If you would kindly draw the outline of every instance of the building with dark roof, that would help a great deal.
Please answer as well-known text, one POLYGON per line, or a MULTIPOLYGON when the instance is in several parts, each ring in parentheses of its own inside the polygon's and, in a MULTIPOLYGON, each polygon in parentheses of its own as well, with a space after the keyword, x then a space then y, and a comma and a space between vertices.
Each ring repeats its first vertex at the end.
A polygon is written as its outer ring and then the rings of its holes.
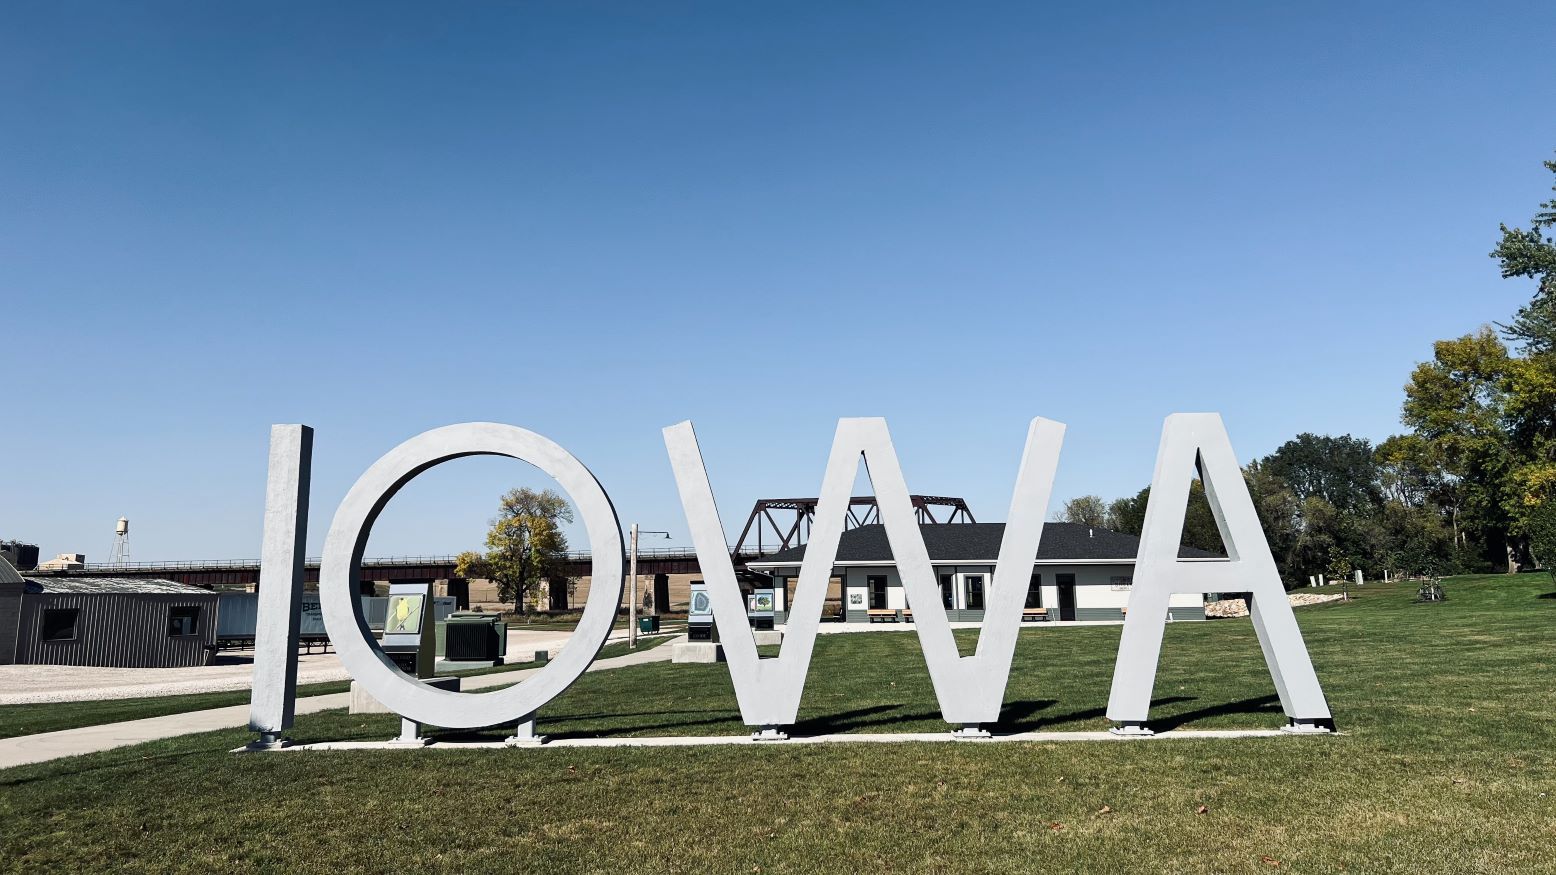
POLYGON ((76 665, 118 667, 186 667, 206 664, 215 652, 217 595, 208 590, 167 580, 117 577, 29 577, 18 574, 7 561, 0 557, 0 663, 76 665))
MULTIPOLYGON (((1139 541, 1137 537, 1096 527, 1056 522, 1046 523, 1028 583, 1025 619, 1047 621, 1121 621, 1127 608, 1139 541)), ((952 621, 981 622, 1004 531, 1004 523, 920 525, 920 531, 940 585, 943 606, 952 621)), ((848 623, 878 620, 911 621, 911 616, 884 527, 877 523, 844 531, 833 566, 833 576, 841 580, 844 618, 848 623)), ((780 609, 788 605, 806 549, 803 545, 749 562, 749 569, 771 575, 780 609)), ((1203 597, 1193 594, 1174 595, 1169 606, 1172 620, 1204 620, 1203 597)), ((1189 560, 1224 561, 1224 557, 1185 546, 1179 556, 1189 560)))

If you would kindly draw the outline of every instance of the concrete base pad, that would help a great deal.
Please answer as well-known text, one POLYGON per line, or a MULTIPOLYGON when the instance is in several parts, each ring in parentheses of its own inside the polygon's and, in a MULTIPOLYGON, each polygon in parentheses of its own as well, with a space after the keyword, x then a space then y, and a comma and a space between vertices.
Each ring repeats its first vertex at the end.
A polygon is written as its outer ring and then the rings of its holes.
MULTIPOLYGON (((844 743, 901 743, 912 742, 978 744, 996 744, 1008 742, 1076 742, 1152 743, 1177 739, 1221 739, 1298 737, 1279 729, 1239 730, 1183 730, 1179 729, 1148 735, 1117 735, 1107 731, 1043 731, 993 735, 986 739, 959 739, 946 732, 906 733, 853 733, 790 737, 785 741, 764 741, 750 735, 699 737, 560 738, 547 741, 542 749, 582 747, 655 747, 823 744, 844 743)), ((394 742, 355 742, 344 741, 296 745, 280 748, 277 752, 320 750, 381 750, 401 747, 394 742)), ((429 750, 501 750, 512 746, 504 742, 445 742, 433 740, 423 748, 429 750)), ((246 748, 239 748, 232 752, 248 752, 246 748)))
MULTIPOLYGON (((383 714, 392 713, 357 682, 353 680, 350 690, 350 702, 348 708, 349 714, 383 714)), ((421 682, 427 685, 454 692, 459 692, 461 678, 457 677, 423 679, 421 682)))
POLYGON ((783 632, 778 630, 752 630, 754 642, 757 646, 768 646, 781 645, 783 638, 783 632))
POLYGON ((722 645, 710 642, 685 642, 670 645, 672 654, 672 663, 702 663, 709 664, 724 661, 722 645))
POLYGON ((454 661, 443 659, 438 659, 435 664, 435 672, 448 672, 467 671, 488 668, 504 664, 501 660, 495 661, 454 661))

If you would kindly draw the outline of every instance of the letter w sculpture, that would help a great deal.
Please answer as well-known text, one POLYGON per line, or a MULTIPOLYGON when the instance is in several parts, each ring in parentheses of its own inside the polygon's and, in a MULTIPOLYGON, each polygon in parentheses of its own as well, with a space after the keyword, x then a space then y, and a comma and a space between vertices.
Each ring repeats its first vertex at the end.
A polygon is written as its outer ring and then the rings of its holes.
POLYGON ((1065 428, 1063 424, 1038 417, 1031 422, 999 554, 984 623, 974 656, 960 657, 884 418, 843 418, 838 424, 779 657, 759 659, 703 459, 690 421, 664 428, 665 442, 709 593, 743 719, 761 739, 784 739, 783 727, 794 725, 859 461, 863 456, 895 562, 902 581, 944 720, 965 736, 987 735, 979 725, 998 721, 1065 428))

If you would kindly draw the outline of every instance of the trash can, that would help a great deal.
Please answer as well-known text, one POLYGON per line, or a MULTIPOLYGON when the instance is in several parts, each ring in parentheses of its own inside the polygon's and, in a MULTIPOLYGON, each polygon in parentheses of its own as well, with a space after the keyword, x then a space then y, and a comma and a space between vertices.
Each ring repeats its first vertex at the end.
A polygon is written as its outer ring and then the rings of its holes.
POLYGON ((639 617, 638 622, 638 629, 640 633, 645 633, 658 632, 660 628, 660 618, 656 615, 639 617))

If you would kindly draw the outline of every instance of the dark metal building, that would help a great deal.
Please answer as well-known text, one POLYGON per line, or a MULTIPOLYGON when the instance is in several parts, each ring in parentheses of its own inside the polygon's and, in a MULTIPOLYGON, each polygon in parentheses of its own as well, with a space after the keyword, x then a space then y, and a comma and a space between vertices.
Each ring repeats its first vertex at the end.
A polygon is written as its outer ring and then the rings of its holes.
POLYGON ((214 592, 165 580, 108 577, 22 578, 6 565, 0 565, 0 662, 118 667, 186 667, 206 664, 215 652, 218 596, 214 592))
POLYGON ((39 557, 39 551, 38 546, 11 540, 9 541, 0 541, 0 557, 9 562, 16 569, 24 571, 36 568, 39 557))

